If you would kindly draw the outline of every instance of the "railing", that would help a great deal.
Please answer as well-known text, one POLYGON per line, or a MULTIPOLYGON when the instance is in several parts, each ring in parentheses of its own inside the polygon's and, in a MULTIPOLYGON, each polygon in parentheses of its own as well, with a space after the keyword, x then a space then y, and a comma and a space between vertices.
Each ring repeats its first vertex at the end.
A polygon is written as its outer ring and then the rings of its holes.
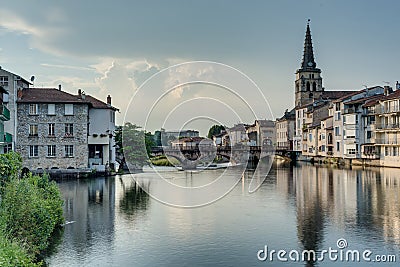
POLYGON ((400 144, 400 140, 394 139, 376 139, 375 143, 379 145, 383 144, 394 145, 400 144))
POLYGON ((1 120, 6 121, 10 120, 10 112, 8 108, 4 105, 0 105, 0 113, 1 111, 0 118, 1 120))
POLYGON ((381 106, 376 108, 376 112, 377 114, 388 113, 396 113, 400 112, 400 108, 399 106, 391 107, 386 107, 388 108, 382 107, 381 106))
POLYGON ((356 112, 355 108, 346 108, 348 109, 344 109, 343 114, 347 114, 356 113, 356 112))
POLYGON ((400 124, 396 123, 397 124, 375 124, 377 130, 378 129, 400 129, 400 124))

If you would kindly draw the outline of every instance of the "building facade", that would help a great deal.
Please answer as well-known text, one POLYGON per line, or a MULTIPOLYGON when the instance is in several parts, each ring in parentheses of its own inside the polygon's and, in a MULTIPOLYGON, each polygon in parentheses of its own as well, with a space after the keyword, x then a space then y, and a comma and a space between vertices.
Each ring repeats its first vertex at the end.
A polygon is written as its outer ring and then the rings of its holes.
POLYGON ((105 171, 107 166, 111 168, 115 161, 115 150, 113 138, 113 132, 115 128, 115 117, 114 113, 116 109, 111 106, 111 99, 109 105, 89 96, 83 94, 73 95, 63 91, 59 89, 49 88, 26 88, 18 91, 17 108, 17 114, 18 118, 16 152, 20 153, 23 159, 23 165, 32 171, 36 170, 67 169, 95 169, 99 171, 105 171))
POLYGON ((17 91, 25 88, 29 88, 31 84, 30 82, 23 78, 21 76, 6 70, 0 67, 0 85, 4 88, 7 93, 3 98, 3 111, 9 114, 9 119, 4 122, 4 134, 6 135, 5 142, 3 142, 3 149, 0 149, 0 153, 5 153, 12 150, 15 150, 15 146, 17 137, 17 126, 18 122, 17 109, 17 91))

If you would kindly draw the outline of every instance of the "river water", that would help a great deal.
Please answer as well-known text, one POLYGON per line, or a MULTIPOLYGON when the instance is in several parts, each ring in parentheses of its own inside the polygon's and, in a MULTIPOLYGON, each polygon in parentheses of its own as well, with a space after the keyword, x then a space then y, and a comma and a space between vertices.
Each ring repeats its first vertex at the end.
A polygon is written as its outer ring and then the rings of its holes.
MULTIPOLYGON (((46 261, 51 266, 374 266, 396 266, 400 260, 400 169, 340 169, 301 164, 295 167, 275 165, 258 191, 249 195, 247 189, 252 173, 248 170, 231 192, 217 202, 200 208, 186 209, 167 206, 151 198, 139 187, 131 175, 81 180, 58 181, 65 203, 64 209, 66 220, 76 222, 66 225, 60 241, 46 261), (303 250, 316 251, 316 260, 302 257, 303 250), (348 250, 359 250, 360 262, 350 256, 345 260, 348 250), (278 259, 276 253, 269 257, 271 250, 283 250, 287 252, 278 259), (395 255, 397 262, 378 263, 377 260, 394 261, 391 255, 395 255), (264 254, 267 245, 267 259, 262 261, 264 254), (331 249, 332 254, 322 252, 331 249)), ((213 180, 225 170, 211 170, 192 173, 178 171, 165 174, 182 184, 213 180)), ((134 174, 151 193, 161 189, 153 179, 154 173, 134 174)))

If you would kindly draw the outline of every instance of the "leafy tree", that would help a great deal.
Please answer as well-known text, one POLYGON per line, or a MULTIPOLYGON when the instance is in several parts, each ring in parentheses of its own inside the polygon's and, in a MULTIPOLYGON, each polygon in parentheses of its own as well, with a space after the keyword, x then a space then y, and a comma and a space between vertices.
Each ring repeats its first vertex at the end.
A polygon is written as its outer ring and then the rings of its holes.
POLYGON ((142 130, 140 126, 128 122, 123 126, 119 126, 116 130, 115 141, 119 151, 120 155, 119 163, 122 165, 126 162, 137 167, 143 166, 147 162, 151 152, 151 148, 155 146, 154 137, 150 132, 146 133, 142 130))
POLYGON ((220 134, 224 129, 225 131, 225 126, 221 125, 213 125, 209 130, 207 137, 211 139, 212 139, 213 136, 216 135, 220 134))

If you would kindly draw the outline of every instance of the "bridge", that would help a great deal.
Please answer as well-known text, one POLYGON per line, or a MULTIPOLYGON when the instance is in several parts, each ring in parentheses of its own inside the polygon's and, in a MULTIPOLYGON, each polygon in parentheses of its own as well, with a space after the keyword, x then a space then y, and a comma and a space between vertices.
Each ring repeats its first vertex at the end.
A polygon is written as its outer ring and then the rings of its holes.
POLYGON ((198 164, 203 161, 211 162, 217 156, 223 157, 229 160, 232 164, 247 163, 249 161, 256 163, 263 158, 274 155, 274 146, 246 146, 242 145, 234 146, 199 146, 171 147, 160 147, 152 150, 152 154, 164 154, 168 157, 176 158, 181 163, 183 170, 195 169, 198 164))

